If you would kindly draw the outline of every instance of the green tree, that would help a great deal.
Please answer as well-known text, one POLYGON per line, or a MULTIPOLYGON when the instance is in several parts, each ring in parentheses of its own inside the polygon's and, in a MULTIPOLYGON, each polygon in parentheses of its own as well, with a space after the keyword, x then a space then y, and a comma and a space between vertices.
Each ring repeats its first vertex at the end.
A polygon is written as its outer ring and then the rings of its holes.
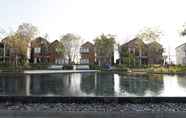
POLYGON ((109 34, 107 35, 101 34, 103 35, 98 36, 94 41, 95 41, 95 45, 97 60, 99 65, 110 64, 114 63, 112 62, 114 54, 115 36, 114 38, 114 36, 109 34))
MULTIPOLYGON (((143 41, 147 43, 150 43, 160 41, 160 39, 162 35, 162 32, 159 30, 160 29, 147 27, 145 28, 140 32, 136 35, 137 38, 142 40, 143 41)), ((148 51, 149 50, 144 47, 145 45, 141 43, 142 44, 138 44, 138 46, 137 46, 139 50, 140 54, 140 58, 139 61, 140 65, 142 64, 141 59, 143 53, 147 53, 148 51)))
MULTIPOLYGON (((5 45, 7 45, 13 49, 14 49, 14 51, 16 55, 16 57, 18 57, 20 58, 20 64, 25 64, 25 63, 27 59, 27 53, 28 45, 30 41, 30 40, 34 38, 38 31, 36 27, 31 24, 27 23, 22 23, 24 24, 19 25, 17 31, 15 32, 11 32, 8 36, 4 42, 7 44, 5 45)), ((16 58, 16 62, 17 62, 17 58, 16 58)))

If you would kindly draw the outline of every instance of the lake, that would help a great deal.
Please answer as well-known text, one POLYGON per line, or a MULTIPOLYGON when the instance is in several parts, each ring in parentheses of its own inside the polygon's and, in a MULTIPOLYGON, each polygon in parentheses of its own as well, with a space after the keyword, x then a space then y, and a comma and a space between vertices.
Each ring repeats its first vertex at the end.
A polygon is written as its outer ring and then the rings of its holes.
POLYGON ((46 74, 22 74, 16 73, 18 74, 0 74, 0 96, 58 96, 84 96, 82 97, 91 96, 91 97, 98 96, 104 96, 127 97, 155 97, 160 96, 165 97, 169 96, 170 97, 186 97, 186 75, 148 75, 132 76, 128 76, 124 74, 104 73, 80 73, 46 74))

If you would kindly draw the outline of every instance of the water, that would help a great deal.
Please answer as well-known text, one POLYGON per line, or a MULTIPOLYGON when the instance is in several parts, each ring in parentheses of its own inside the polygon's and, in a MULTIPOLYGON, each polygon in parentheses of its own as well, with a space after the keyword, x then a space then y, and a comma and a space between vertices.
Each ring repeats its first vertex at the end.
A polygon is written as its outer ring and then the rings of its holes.
POLYGON ((10 96, 106 96, 129 97, 137 96, 141 97, 150 96, 156 97, 157 96, 162 96, 177 97, 186 96, 186 75, 166 75, 132 76, 127 76, 123 74, 103 73, 69 73, 67 74, 35 74, 31 75, 17 74, 0 74, 0 95, 3 96, 9 95, 10 96))

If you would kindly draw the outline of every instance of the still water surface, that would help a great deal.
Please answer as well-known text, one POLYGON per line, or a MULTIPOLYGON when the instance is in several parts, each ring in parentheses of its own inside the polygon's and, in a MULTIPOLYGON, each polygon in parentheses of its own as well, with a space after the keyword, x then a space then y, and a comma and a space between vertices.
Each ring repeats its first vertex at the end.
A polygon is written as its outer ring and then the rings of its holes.
POLYGON ((139 76, 127 76, 122 74, 104 73, 70 73, 66 74, 37 74, 33 75, 15 74, 0 74, 0 95, 3 96, 9 95, 12 96, 51 96, 111 96, 126 97, 131 96, 129 97, 138 96, 154 96, 152 97, 161 96, 186 96, 186 75, 161 75, 139 76))

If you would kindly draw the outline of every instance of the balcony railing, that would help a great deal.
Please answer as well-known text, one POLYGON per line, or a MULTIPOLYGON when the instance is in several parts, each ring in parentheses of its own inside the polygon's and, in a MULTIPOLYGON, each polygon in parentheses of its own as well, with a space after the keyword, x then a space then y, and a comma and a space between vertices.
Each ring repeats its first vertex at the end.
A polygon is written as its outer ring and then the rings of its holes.
POLYGON ((80 64, 89 64, 89 60, 87 59, 81 59, 80 62, 80 64))
POLYGON ((80 48, 80 53, 89 53, 89 48, 80 48))

